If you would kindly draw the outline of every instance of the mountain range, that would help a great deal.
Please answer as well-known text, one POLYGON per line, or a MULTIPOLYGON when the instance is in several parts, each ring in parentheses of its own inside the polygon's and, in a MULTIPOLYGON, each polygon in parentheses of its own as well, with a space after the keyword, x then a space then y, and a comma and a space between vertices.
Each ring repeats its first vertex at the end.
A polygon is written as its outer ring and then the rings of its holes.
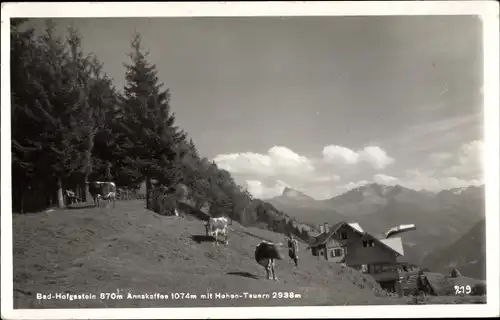
POLYGON ((486 224, 484 218, 478 222, 465 234, 452 244, 446 247, 437 250, 425 256, 422 262, 422 265, 434 271, 449 274, 455 268, 459 270, 462 276, 484 280, 486 279, 486 235, 485 230, 486 224))
POLYGON ((319 229, 319 225, 327 222, 332 225, 339 221, 356 222, 360 224, 364 230, 378 237, 383 237, 384 233, 392 227, 401 224, 416 224, 416 230, 402 234, 405 250, 405 259, 409 262, 420 264, 426 255, 451 245, 467 232, 485 216, 484 199, 484 185, 479 187, 473 186, 440 191, 435 193, 427 191, 418 191, 398 185, 391 186, 372 183, 355 188, 333 198, 324 200, 317 200, 299 191, 289 188, 285 188, 281 196, 265 200, 280 210, 304 223, 311 224, 319 229))

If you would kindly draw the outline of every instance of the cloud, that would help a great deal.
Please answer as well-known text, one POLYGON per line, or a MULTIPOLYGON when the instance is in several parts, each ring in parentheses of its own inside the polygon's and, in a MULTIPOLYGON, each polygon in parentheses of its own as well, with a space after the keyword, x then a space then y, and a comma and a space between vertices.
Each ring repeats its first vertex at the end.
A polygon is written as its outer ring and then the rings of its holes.
POLYGON ((439 191, 444 189, 448 189, 466 187, 472 185, 478 185, 482 184, 482 181, 475 179, 462 179, 455 177, 451 176, 445 177, 437 177, 430 175, 426 172, 418 170, 408 170, 404 178, 402 179, 401 184, 406 187, 417 190, 439 191))
POLYGON ((395 162, 382 148, 372 145, 356 151, 339 145, 328 145, 323 148, 321 157, 311 158, 299 154, 283 146, 275 146, 269 149, 266 154, 248 152, 217 155, 214 160, 220 168, 228 170, 240 184, 244 185, 254 197, 266 199, 280 195, 286 186, 299 190, 317 199, 329 198, 366 184, 375 183, 386 185, 401 185, 412 189, 421 190, 438 191, 446 189, 483 184, 483 169, 481 156, 484 146, 482 140, 474 140, 463 144, 451 152, 439 152, 431 153, 420 161, 416 167, 402 168, 403 163, 399 162, 399 168, 390 166, 395 162), (385 172, 376 172, 381 170, 385 172))
POLYGON ((371 182, 370 181, 364 180, 359 180, 361 181, 354 182, 350 182, 341 186, 337 187, 337 189, 339 192, 339 193, 347 191, 367 184, 371 182))
POLYGON ((482 178, 483 167, 484 145, 483 141, 475 140, 463 145, 460 149, 454 165, 450 166, 445 172, 451 175, 462 176, 466 176, 473 177, 478 179, 482 178))
POLYGON ((385 146, 389 146, 394 149, 403 150, 408 153, 426 151, 433 147, 440 148, 456 143, 460 143, 462 139, 467 136, 469 137, 474 135, 480 130, 483 119, 483 115, 482 111, 471 113, 444 119, 439 119, 432 121, 428 121, 407 127, 404 131, 392 137, 388 137, 383 140, 385 146))
POLYGON ((250 152, 219 154, 213 160, 219 168, 229 171, 238 182, 246 186, 250 193, 256 197, 263 197, 268 198, 280 194, 286 184, 282 181, 290 183, 292 188, 302 190, 311 196, 323 198, 337 194, 352 185, 352 183, 346 185, 346 179, 355 179, 361 172, 384 169, 395 161, 383 149, 377 146, 368 146, 355 152, 347 147, 332 145, 323 147, 322 156, 315 158, 309 158, 283 146, 275 146, 269 149, 266 154, 250 152))
POLYGON ((436 165, 440 165, 444 162, 449 160, 454 156, 450 153, 442 152, 436 152, 438 153, 433 153, 429 155, 429 160, 432 164, 436 165))
POLYGON ((266 154, 247 152, 223 154, 218 155, 213 159, 219 168, 226 170, 238 177, 240 181, 249 180, 256 180, 263 181, 271 179, 278 179, 285 180, 299 187, 316 183, 325 185, 337 182, 351 175, 356 175, 358 170, 383 169, 393 163, 394 159, 388 156, 384 150, 377 146, 369 146, 357 151, 345 147, 333 145, 323 147, 322 157, 310 158, 299 154, 283 146, 275 146, 269 149, 266 154), (360 166, 360 164, 368 164, 368 166, 360 166))
POLYGON ((442 152, 429 155, 430 169, 427 171, 432 171, 436 173, 440 173, 441 175, 461 178, 463 180, 483 180, 483 167, 484 145, 483 141, 479 140, 474 140, 462 145, 459 149, 452 153, 446 153, 442 152))
POLYGON ((370 146, 364 148, 360 153, 361 159, 369 163, 376 169, 383 169, 392 164, 395 160, 387 155, 385 151, 379 147, 375 146, 370 146))
POLYGON ((332 162, 340 161, 346 164, 357 164, 359 161, 360 155, 352 150, 348 148, 340 146, 334 145, 330 145, 324 147, 322 152, 325 159, 332 162))
POLYGON ((383 174, 375 174, 373 177, 373 182, 380 184, 389 185, 394 185, 399 183, 400 182, 398 178, 391 176, 383 174))
POLYGON ((328 145, 323 148, 322 152, 325 161, 331 163, 338 163, 346 165, 355 165, 364 162, 369 164, 376 169, 383 169, 394 163, 395 160, 391 157, 381 148, 377 146, 369 146, 357 151, 354 151, 346 147, 335 145, 328 145))
POLYGON ((315 177, 312 177, 311 180, 315 182, 329 182, 338 181, 342 178, 339 175, 333 174, 325 175, 323 175, 315 177))
POLYGON ((213 159, 220 169, 224 169, 232 173, 249 174, 253 174, 261 176, 290 175, 301 174, 306 174, 314 171, 315 169, 313 164, 307 157, 301 156, 286 147, 278 146, 274 146, 268 150, 266 155, 251 152, 222 154, 217 156, 213 159))
POLYGON ((281 195, 285 187, 289 186, 284 182, 280 180, 276 181, 275 185, 271 186, 268 186, 258 180, 245 180, 245 187, 254 197, 262 199, 267 199, 281 195))
POLYGON ((484 183, 483 166, 482 160, 484 145, 483 141, 479 140, 474 140, 463 144, 458 148, 452 152, 438 152, 430 154, 422 165, 418 168, 406 170, 404 175, 400 180, 402 185, 415 189, 424 189, 432 191, 437 191, 445 189, 464 187, 472 185, 479 185, 484 183))

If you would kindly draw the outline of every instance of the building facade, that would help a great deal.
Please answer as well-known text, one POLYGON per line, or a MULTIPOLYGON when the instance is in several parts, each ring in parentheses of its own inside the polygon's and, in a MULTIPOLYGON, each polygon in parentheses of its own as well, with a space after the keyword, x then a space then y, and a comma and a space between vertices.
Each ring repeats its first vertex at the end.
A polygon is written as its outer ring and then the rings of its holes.
POLYGON ((378 239, 370 234, 363 231, 361 227, 356 223, 347 223, 342 221, 329 228, 328 223, 320 227, 320 233, 309 247, 313 255, 320 259, 335 263, 344 263, 348 266, 370 275, 385 289, 393 292, 398 290, 398 285, 400 276, 398 270, 398 259, 404 255, 402 243, 400 238, 378 239))

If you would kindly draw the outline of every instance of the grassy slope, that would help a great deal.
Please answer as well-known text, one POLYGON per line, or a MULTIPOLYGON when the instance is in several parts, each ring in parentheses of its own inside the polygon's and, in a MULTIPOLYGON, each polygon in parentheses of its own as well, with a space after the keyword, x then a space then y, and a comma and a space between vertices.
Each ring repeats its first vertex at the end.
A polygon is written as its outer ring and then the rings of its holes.
POLYGON ((204 234, 203 224, 197 219, 159 216, 143 208, 143 201, 118 202, 115 209, 95 208, 65 210, 29 215, 15 215, 13 219, 14 229, 14 299, 16 308, 126 307, 199 306, 331 305, 358 304, 386 304, 395 302, 388 298, 375 296, 378 286, 370 277, 366 277, 354 270, 312 259, 302 245, 300 266, 297 270, 290 260, 279 261, 277 271, 280 282, 265 280, 265 270, 254 261, 253 254, 255 246, 263 239, 274 241, 283 241, 283 235, 255 228, 244 228, 234 221, 228 247, 214 245, 209 242, 196 243, 191 237, 204 234), (37 302, 36 293, 64 292, 83 293, 116 292, 118 288, 120 292, 147 293, 159 293, 182 292, 200 295, 205 292, 252 293, 279 291, 295 292, 302 295, 302 299, 288 300, 138 300, 81 300, 72 302, 57 300, 37 302))
MULTIPOLYGON (((144 209, 142 201, 118 202, 115 209, 93 208, 56 211, 29 215, 14 215, 14 308, 134 307, 213 306, 328 305, 405 304, 409 299, 390 298, 381 293, 379 287, 372 279, 352 269, 313 259, 301 244, 300 266, 297 270, 289 259, 278 262, 277 274, 281 281, 276 282, 265 279, 265 270, 254 261, 253 254, 255 246, 263 239, 274 241, 283 241, 283 235, 256 228, 245 228, 234 222, 227 247, 193 240, 193 236, 203 236, 204 228, 201 222, 193 218, 163 217, 144 209), (83 293, 118 292, 131 292, 135 294, 181 292, 200 295, 207 292, 248 293, 292 292, 303 295, 301 299, 261 300, 143 300, 36 300, 36 293, 67 292, 76 294, 83 293)), ((455 297, 435 297, 425 303, 457 303, 455 297)), ((462 299, 459 303, 468 303, 470 299, 462 299)))

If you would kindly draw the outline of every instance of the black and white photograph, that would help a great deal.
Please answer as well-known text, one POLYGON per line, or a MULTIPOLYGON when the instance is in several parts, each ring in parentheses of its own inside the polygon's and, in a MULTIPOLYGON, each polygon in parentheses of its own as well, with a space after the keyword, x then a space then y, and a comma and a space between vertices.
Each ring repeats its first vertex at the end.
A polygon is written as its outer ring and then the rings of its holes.
POLYGON ((498 316, 499 300, 499 203, 498 3, 493 1, 347 2, 65 3, 9 3, 2 5, 2 319, 159 318, 257 318, 498 316))

